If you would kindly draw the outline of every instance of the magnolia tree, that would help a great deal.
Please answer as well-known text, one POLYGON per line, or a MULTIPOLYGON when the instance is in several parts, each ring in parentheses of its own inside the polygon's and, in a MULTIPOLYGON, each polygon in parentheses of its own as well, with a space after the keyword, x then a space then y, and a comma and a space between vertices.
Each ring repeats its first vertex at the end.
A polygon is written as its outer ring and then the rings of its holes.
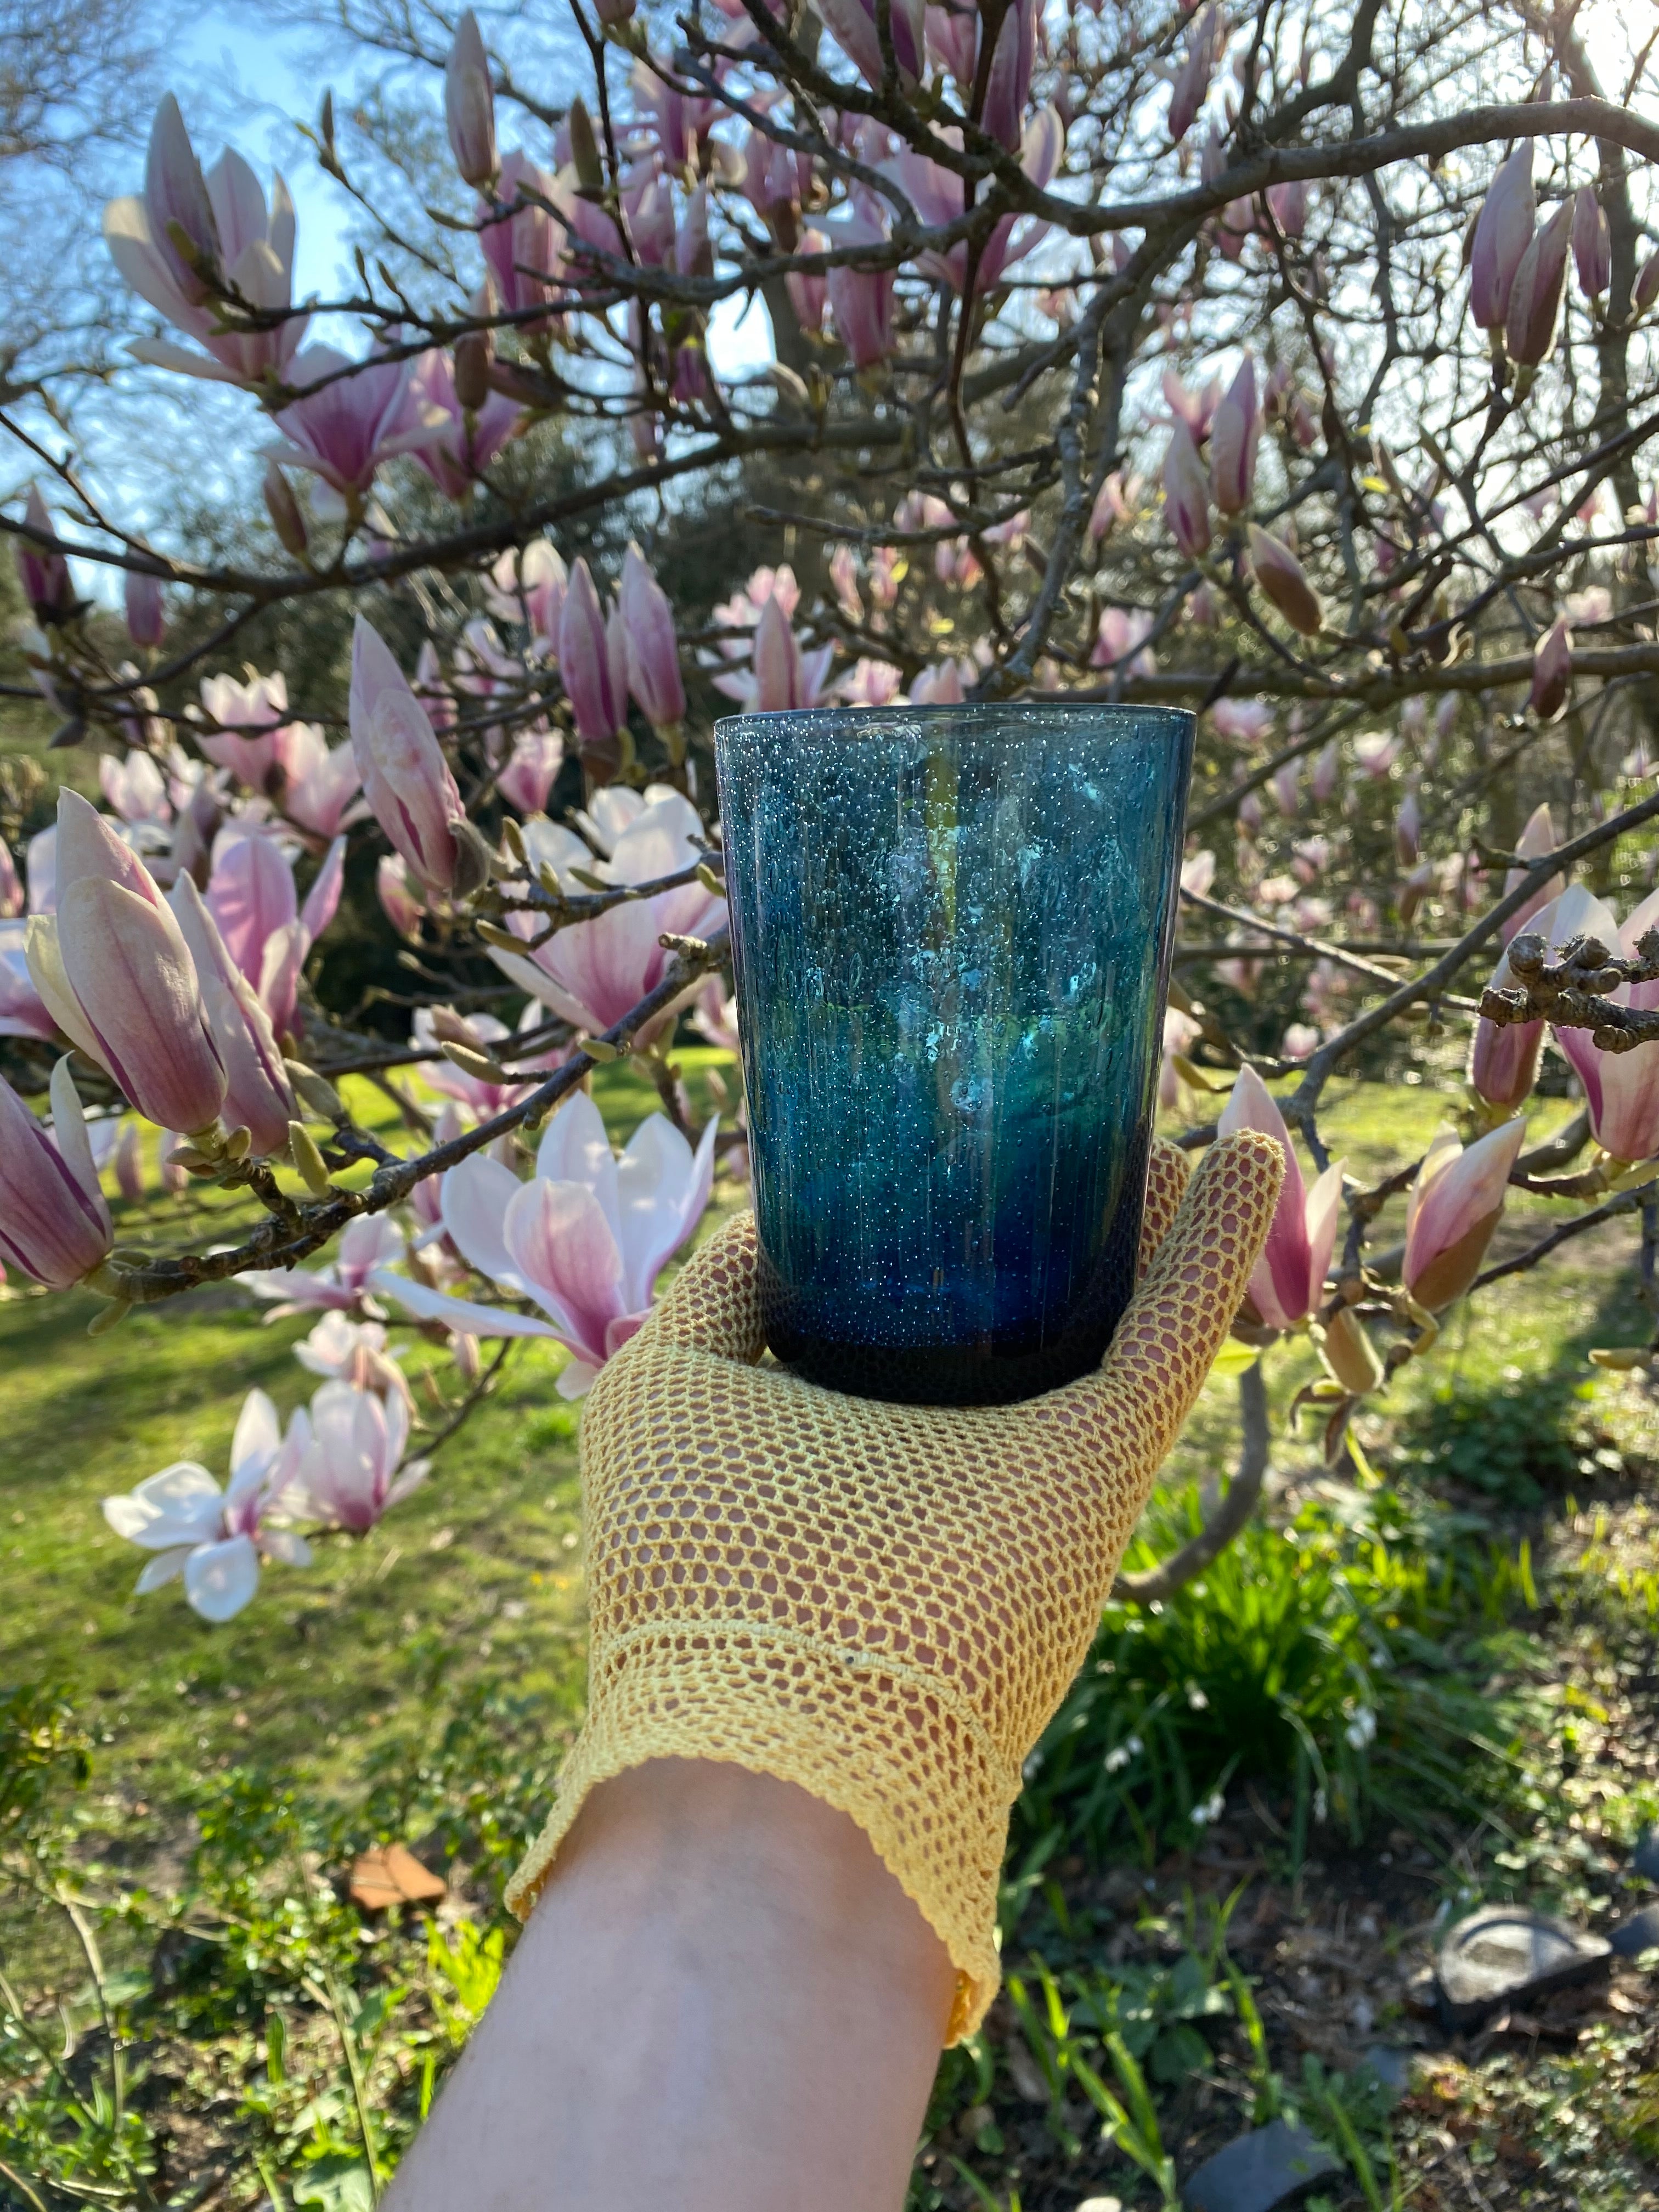
POLYGON ((720 697, 757 708, 1064 696, 1188 703, 1202 715, 1163 1096, 1194 1147, 1241 1125, 1279 1136, 1291 1168, 1239 1328, 1243 1461, 1204 1534, 1123 1591, 1152 1598, 1198 1571, 1253 1510, 1268 1453, 1263 1351, 1310 1336, 1322 1366, 1301 1395, 1337 1457, 1354 1409, 1431 1346, 1447 1309, 1604 1223, 1628 1217, 1649 1296, 1659 1245, 1659 934, 1653 492, 1642 467, 1659 415, 1648 52, 1591 52, 1577 9, 1138 0, 827 0, 823 11, 714 0, 647 20, 629 0, 553 0, 563 58, 539 77, 462 15, 429 47, 399 10, 350 27, 429 78, 454 167, 423 214, 376 197, 388 166, 341 146, 327 98, 312 143, 366 228, 348 295, 295 301, 293 202, 231 148, 204 169, 174 98, 161 102, 139 191, 106 210, 107 252, 131 295, 136 376, 213 380, 265 440, 263 523, 234 560, 135 528, 81 463, 73 400, 43 382, 7 407, 19 489, 2 513, 31 614, 18 692, 50 703, 71 770, 56 813, 0 849, 0 1246, 15 1292, 96 1291, 95 1329, 212 1281, 319 1318, 297 1355, 323 1382, 285 1428, 258 1392, 243 1407, 225 1484, 194 1463, 153 1474, 106 1514, 210 1620, 246 1603, 265 1561, 304 1562, 306 1527, 364 1531, 403 1495, 520 1339, 555 1340, 575 1396, 648 1312, 658 1274, 744 1155, 741 1111, 696 1126, 671 1048, 680 1022, 733 1043, 710 727, 720 697), (1442 1089, 1444 1124, 1425 1152, 1368 1183, 1331 1157, 1321 1122, 1334 1075, 1395 1069, 1442 1089), (355 1028, 318 996, 343 884, 364 848, 407 984, 407 1041, 355 1028), (260 619, 333 605, 356 622, 349 683, 299 718, 288 691, 312 670, 232 664, 260 619), (713 502, 790 551, 790 562, 665 591, 677 532, 713 502), (618 1158, 585 1080, 628 1054, 662 1101, 618 1158), (437 1418, 414 1419, 392 1331, 414 1328, 452 1346, 458 1376, 437 1418), (131 1201, 159 1167, 182 1208, 149 1243, 118 1245, 106 1182, 131 1201), (710 326, 740 296, 770 317, 766 359, 723 371, 710 326), (354 1115, 347 1073, 393 1085, 410 1139, 398 1152, 354 1115), (1553 1228, 1487 1249, 1516 1187, 1559 1205, 1553 1228), (514 467, 550 427, 562 440, 556 482, 514 467), (1579 1104, 1528 1134, 1536 1085, 1579 1104))

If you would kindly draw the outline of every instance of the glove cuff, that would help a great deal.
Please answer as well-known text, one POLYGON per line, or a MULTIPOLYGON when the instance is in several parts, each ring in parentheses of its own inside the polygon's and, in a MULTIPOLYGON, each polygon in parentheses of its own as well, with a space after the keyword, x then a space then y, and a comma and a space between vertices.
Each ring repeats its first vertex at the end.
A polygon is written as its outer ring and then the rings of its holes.
POLYGON ((995 1927, 1000 1872, 1020 1772, 939 1681, 777 1628, 697 1621, 695 1625, 652 1622, 595 1647, 591 1657, 589 1717, 559 1773, 556 1808, 507 1888, 508 1907, 526 1919, 590 1790, 624 1771, 664 1757, 721 1759, 795 1784, 854 1820, 945 1946, 958 1976, 946 2045, 960 2041, 977 2027, 1000 1984, 995 1927))

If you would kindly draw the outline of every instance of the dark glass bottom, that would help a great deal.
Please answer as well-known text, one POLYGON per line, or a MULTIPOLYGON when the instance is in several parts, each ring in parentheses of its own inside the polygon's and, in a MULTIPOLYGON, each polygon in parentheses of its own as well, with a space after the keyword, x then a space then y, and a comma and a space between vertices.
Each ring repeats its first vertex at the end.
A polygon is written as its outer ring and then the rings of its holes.
POLYGON ((951 1346, 905 1347, 844 1344, 791 1334, 787 1329, 769 1330, 769 1343, 775 1356, 802 1378, 825 1388, 867 1399, 918 1405, 967 1407, 1005 1404, 1033 1397, 1062 1387, 1100 1364, 1110 1334, 1027 1352, 1005 1354, 951 1346))

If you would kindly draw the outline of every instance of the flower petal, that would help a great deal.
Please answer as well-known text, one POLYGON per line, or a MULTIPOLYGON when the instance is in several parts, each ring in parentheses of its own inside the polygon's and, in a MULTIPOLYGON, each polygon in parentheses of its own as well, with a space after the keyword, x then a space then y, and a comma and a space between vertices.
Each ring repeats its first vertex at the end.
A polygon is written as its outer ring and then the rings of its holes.
POLYGON ((246 1606, 258 1589, 260 1570, 258 1552, 251 1537, 239 1534, 219 1542, 200 1546, 191 1551, 184 1566, 185 1593, 191 1607, 202 1617, 215 1623, 227 1622, 246 1606))

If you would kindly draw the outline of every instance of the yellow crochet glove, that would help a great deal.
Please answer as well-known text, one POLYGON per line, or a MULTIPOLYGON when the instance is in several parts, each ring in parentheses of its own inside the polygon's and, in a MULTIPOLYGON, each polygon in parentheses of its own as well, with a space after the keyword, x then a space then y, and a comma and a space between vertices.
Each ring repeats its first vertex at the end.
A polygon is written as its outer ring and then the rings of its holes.
POLYGON ((656 1757, 720 1759, 794 1783, 853 1818, 945 1943, 959 1972, 948 2040, 972 2033, 1000 1983, 994 1929, 999 1872, 1024 1762, 1086 1654, 1119 1562, 1152 1482, 1238 1309, 1274 1209, 1284 1164, 1274 1139, 1246 1131, 1213 1146, 1186 1190, 1186 1160, 1166 1145, 1154 1148, 1142 1250, 1145 1277, 1099 1370, 1022 1404, 971 1409, 917 1407, 855 1399, 763 1365, 752 1216, 732 1219, 695 1255, 645 1327, 605 1366, 586 1404, 581 1436, 592 1625, 588 1717, 559 1776, 556 1808, 508 1889, 509 1904, 526 1917, 587 1793, 596 1784, 656 1757))

